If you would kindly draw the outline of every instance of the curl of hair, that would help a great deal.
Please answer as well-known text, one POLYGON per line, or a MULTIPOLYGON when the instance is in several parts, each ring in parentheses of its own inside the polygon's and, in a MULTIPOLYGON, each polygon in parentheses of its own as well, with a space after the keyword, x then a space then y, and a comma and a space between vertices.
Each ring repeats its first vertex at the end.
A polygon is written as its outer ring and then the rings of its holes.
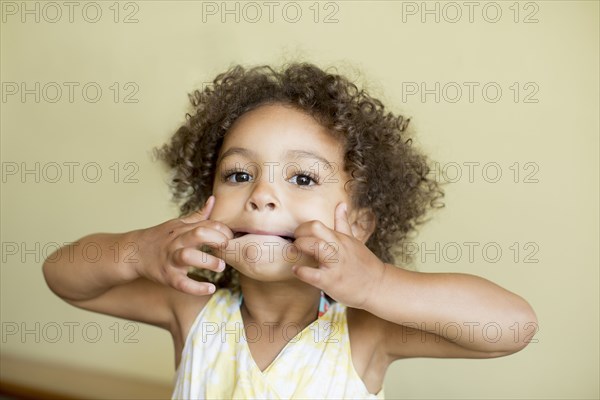
MULTIPOLYGON (((343 76, 325 71, 310 63, 291 63, 277 71, 269 66, 260 66, 247 69, 238 65, 219 75, 201 91, 197 90, 188 96, 193 108, 186 116, 186 123, 177 130, 168 143, 155 150, 156 157, 165 162, 174 174, 170 183, 174 201, 180 204, 181 215, 185 215, 201 207, 212 192, 218 154, 227 131, 240 116, 264 104, 280 104, 293 107, 311 116, 341 140, 345 150, 344 169, 352 178, 349 188, 354 207, 371 209, 376 217, 376 228, 365 244, 381 261, 406 266, 412 262, 411 254, 406 251, 406 244, 419 225, 426 221, 425 217, 430 209, 444 207, 440 200, 445 196, 440 183, 431 177, 427 157, 413 146, 407 132, 409 119, 386 111, 381 101, 369 95, 343 76)), ((224 273, 217 274, 211 271, 199 270, 197 274, 221 287, 238 287, 237 271, 228 267, 224 273)))

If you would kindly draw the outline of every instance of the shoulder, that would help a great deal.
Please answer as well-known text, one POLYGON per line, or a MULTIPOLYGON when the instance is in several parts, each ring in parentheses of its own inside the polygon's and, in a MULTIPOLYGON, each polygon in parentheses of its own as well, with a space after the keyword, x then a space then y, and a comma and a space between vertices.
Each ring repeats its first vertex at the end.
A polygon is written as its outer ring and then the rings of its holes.
POLYGON ((367 387, 374 392, 382 386, 386 371, 393 360, 388 355, 385 341, 386 325, 385 321, 364 310, 352 308, 348 307, 346 312, 352 360, 355 369, 367 387))
POLYGON ((347 307, 346 312, 349 333, 351 337, 351 341, 357 341, 364 338, 369 338, 363 342, 367 342, 368 342, 368 346, 364 343, 365 347, 369 347, 373 350, 377 350, 377 347, 381 346, 383 340, 385 336, 386 325, 386 321, 385 321, 366 311, 365 310, 347 307))
POLYGON ((170 292, 169 299, 173 312, 173 319, 171 323, 170 330, 175 346, 176 354, 180 354, 189 333, 196 319, 216 293, 208 296, 195 296, 177 291, 170 292))
POLYGON ((195 322, 199 316, 207 307, 221 309, 225 312, 230 309, 238 305, 239 300, 235 292, 227 288, 222 288, 217 290, 214 294, 207 296, 193 296, 181 292, 173 293, 171 300, 174 313, 174 319, 171 331, 175 340, 177 340, 183 343, 189 334, 195 322))

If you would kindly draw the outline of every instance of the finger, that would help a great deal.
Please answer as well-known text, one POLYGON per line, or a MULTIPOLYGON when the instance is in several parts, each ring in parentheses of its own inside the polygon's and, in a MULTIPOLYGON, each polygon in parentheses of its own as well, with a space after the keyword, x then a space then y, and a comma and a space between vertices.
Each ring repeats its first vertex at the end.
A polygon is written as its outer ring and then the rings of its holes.
POLYGON ((176 244, 183 247, 197 247, 206 244, 212 246, 227 246, 228 241, 233 238, 233 234, 227 226, 215 221, 206 221, 199 225, 181 234, 177 239, 176 244))
POLYGON ((215 285, 211 283, 205 282, 200 282, 190 278, 186 274, 176 270, 169 275, 169 284, 174 288, 180 291, 188 294, 201 296, 202 295, 208 295, 214 293, 216 289, 215 285))
POLYGON ((217 221, 206 220, 201 222, 200 221, 199 226, 200 226, 218 231, 223 234, 223 235, 229 239, 233 239, 234 235, 231 229, 225 224, 221 222, 217 221))
POLYGON ((316 268, 305 266, 293 265, 292 270, 296 277, 302 281, 307 283, 320 289, 322 289, 322 271, 316 268))
POLYGON ((206 201, 202 208, 191 213, 179 219, 183 222, 189 224, 200 222, 208 219, 211 213, 215 202, 215 198, 212 194, 206 201))
POLYGON ((329 242, 313 237, 303 237, 295 240, 294 245, 304 253, 311 255, 318 263, 319 265, 326 266, 332 266, 338 263, 339 261, 338 255, 339 247, 338 243, 334 241, 329 242))
POLYGON ((347 209, 347 203, 339 203, 335 210, 335 230, 349 236, 354 237, 348 220, 347 209))
POLYGON ((221 222, 217 221, 212 221, 208 220, 203 223, 204 225, 211 226, 225 235, 230 240, 234 238, 234 234, 230 228, 225 224, 221 222))
POLYGON ((176 267, 186 267, 192 266, 201 269, 211 270, 217 272, 222 272, 225 268, 225 263, 222 259, 196 249, 187 247, 188 248, 180 248, 173 252, 172 257, 172 264, 176 267))
POLYGON ((316 220, 312 220, 303 223, 298 226, 294 232, 295 238, 306 237, 316 237, 324 240, 329 242, 335 240, 335 235, 333 231, 320 221, 316 220))

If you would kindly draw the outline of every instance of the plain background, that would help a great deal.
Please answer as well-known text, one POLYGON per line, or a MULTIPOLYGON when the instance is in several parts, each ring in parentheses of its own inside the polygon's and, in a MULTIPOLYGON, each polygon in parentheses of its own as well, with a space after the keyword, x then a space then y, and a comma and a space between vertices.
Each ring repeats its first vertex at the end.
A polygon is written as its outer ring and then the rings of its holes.
POLYGON ((175 358, 169 335, 160 329, 79 310, 64 303, 47 288, 40 270, 43 259, 59 245, 93 232, 121 232, 157 224, 178 215, 167 187, 168 173, 151 158, 151 149, 164 143, 183 121, 188 104, 187 93, 206 84, 233 64, 256 65, 302 60, 324 67, 334 66, 379 97, 391 110, 411 117, 417 142, 446 173, 446 208, 436 213, 414 241, 419 248, 417 268, 424 272, 451 271, 480 275, 525 297, 535 309, 541 325, 534 344, 510 357, 484 360, 413 359, 396 362, 388 371, 384 388, 389 398, 599 398, 599 232, 598 228, 599 40, 599 4, 595 1, 475 2, 470 16, 468 6, 458 3, 365 1, 321 2, 274 2, 272 16, 264 3, 139 1, 118 3, 101 1, 93 4, 75 2, 71 18, 67 5, 47 6, 38 2, 3 2, 1 39, 2 121, 2 250, 1 289, 2 353, 94 368, 171 383, 175 358))

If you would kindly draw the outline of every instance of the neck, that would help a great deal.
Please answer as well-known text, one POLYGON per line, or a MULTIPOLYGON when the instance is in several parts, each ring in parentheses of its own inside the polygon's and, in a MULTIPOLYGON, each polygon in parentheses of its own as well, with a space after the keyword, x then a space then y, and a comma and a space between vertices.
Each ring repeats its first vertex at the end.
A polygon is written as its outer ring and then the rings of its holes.
POLYGON ((291 282, 264 282, 255 280, 240 274, 240 284, 243 297, 242 315, 247 323, 252 322, 260 324, 276 324, 280 326, 293 323, 304 327, 316 319, 320 301, 320 289, 316 288, 298 280, 291 282))

